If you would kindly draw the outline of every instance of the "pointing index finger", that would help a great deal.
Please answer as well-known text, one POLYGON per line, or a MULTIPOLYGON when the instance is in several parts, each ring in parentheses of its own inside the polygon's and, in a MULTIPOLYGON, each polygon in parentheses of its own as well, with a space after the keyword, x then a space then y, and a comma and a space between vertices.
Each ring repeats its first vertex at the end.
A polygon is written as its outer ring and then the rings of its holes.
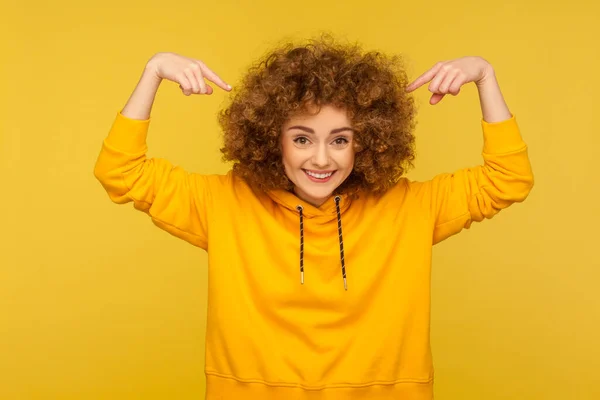
POLYGON ((224 81, 214 72, 209 68, 201 61, 197 60, 196 62, 200 65, 203 75, 205 78, 214 83, 218 86, 224 90, 229 91, 233 88, 232 87, 224 81))
POLYGON ((443 64, 439 63, 421 75, 406 87, 407 92, 411 92, 415 90, 431 80, 432 80, 439 71, 443 64))

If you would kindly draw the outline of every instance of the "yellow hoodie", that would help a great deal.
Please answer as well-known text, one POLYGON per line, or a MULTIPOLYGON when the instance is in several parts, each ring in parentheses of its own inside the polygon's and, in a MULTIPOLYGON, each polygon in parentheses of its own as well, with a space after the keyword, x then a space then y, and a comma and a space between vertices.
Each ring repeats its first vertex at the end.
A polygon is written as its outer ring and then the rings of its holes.
POLYGON ((209 260, 208 308, 206 354, 207 400, 320 399, 324 400, 385 399, 422 400, 433 398, 433 370, 429 339, 430 319, 430 274, 432 246, 476 222, 494 216, 500 210, 525 199, 533 186, 533 178, 526 147, 514 117, 504 122, 490 124, 482 121, 484 141, 482 166, 439 175, 426 183, 403 179, 379 199, 365 192, 358 199, 332 198, 318 209, 284 190, 257 194, 235 175, 204 175, 189 173, 163 159, 147 158, 146 136, 150 120, 131 120, 118 113, 99 155, 94 172, 113 202, 120 204, 132 202, 135 208, 148 214, 158 227, 207 251, 209 260), (341 274, 343 262, 347 279, 347 291, 341 274))

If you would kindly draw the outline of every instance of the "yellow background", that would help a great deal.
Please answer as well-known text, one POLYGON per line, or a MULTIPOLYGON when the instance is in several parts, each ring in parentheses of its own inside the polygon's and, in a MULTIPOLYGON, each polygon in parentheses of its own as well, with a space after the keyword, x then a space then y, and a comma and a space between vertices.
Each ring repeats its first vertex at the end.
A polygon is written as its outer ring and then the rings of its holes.
MULTIPOLYGON (((529 147, 537 183, 528 200, 434 248, 432 339, 436 372, 436 399, 467 400, 525 399, 530 400, 600 399, 600 344, 599 169, 594 160, 600 146, 598 126, 600 7, 590 0, 558 1, 313 1, 292 2, 274 1, 32 1, 2 0, 0 70, 0 227, 0 400, 58 399, 203 399, 204 390, 203 361, 206 299, 206 254, 162 232, 133 207, 112 205, 92 173, 101 142, 137 82, 147 59, 158 51, 171 51, 202 59, 234 87, 251 62, 284 38, 311 37, 324 30, 375 49, 406 54, 411 78, 440 60, 478 54, 492 62, 508 104, 518 119, 529 147)), ((149 142, 151 155, 164 157, 195 172, 226 172, 218 151, 221 139, 215 117, 226 95, 184 97, 175 84, 164 84, 155 104, 149 142)), ((481 162, 480 110, 475 89, 471 87, 432 108, 427 90, 419 90, 418 160, 411 177, 421 179, 481 162)))

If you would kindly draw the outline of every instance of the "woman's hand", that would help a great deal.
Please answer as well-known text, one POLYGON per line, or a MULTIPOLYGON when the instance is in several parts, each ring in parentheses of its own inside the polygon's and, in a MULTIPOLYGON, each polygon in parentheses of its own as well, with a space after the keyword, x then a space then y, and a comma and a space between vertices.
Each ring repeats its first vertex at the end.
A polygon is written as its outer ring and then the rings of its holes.
POLYGON ((231 86, 226 83, 215 73, 205 65, 202 61, 182 56, 183 55, 167 52, 154 55, 148 62, 146 66, 146 71, 153 73, 155 77, 160 80, 164 79, 178 83, 183 93, 187 96, 194 94, 205 94, 209 95, 213 93, 213 89, 205 80, 212 82, 224 90, 231 91, 231 86))
POLYGON ((147 62, 143 73, 137 85, 121 113, 130 119, 145 120, 149 118, 157 92, 162 81, 167 80, 178 83, 183 93, 187 96, 194 94, 213 94, 213 89, 205 80, 212 82, 224 90, 230 91, 232 87, 227 84, 201 61, 189 58, 173 53, 158 53, 147 62))
POLYGON ((407 92, 412 92, 426 83, 430 82, 428 90, 433 93, 430 99, 430 104, 434 105, 440 102, 446 94, 458 95, 462 86, 471 82, 475 82, 478 87, 483 86, 487 79, 494 76, 494 72, 491 66, 487 61, 480 57, 463 57, 454 60, 441 62, 436 63, 433 67, 424 73, 406 87, 407 92))

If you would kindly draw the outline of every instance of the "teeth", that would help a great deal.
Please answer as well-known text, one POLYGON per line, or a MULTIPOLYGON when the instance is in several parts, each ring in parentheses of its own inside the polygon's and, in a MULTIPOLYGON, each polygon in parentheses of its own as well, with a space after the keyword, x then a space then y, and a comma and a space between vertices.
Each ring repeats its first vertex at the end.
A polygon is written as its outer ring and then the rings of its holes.
POLYGON ((310 171, 306 171, 307 174, 313 177, 320 179, 324 179, 331 176, 334 173, 332 172, 324 174, 314 173, 310 171))

